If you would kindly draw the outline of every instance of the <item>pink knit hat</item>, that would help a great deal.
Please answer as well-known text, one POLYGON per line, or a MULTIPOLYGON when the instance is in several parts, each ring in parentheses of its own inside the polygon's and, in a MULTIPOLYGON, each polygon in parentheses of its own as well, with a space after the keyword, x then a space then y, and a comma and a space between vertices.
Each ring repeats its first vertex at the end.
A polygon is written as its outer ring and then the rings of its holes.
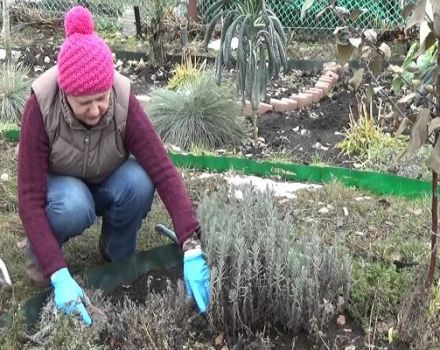
POLYGON ((66 38, 59 52, 57 65, 58 67, 58 82, 59 86, 66 94, 75 96, 95 94, 109 90, 113 84, 114 72, 112 53, 108 46, 94 31, 94 23, 91 13, 85 8, 81 6, 74 7, 66 14, 64 23, 66 38))

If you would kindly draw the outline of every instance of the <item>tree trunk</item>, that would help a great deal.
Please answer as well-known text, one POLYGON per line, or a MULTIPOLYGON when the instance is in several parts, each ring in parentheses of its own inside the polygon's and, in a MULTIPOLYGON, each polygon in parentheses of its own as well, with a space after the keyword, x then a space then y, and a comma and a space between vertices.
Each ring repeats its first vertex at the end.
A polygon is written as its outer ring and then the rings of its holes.
POLYGON ((10 26, 9 5, 9 0, 2 0, 2 5, 3 9, 2 13, 3 17, 3 26, 2 31, 4 42, 5 49, 6 53, 6 60, 10 60, 11 58, 11 51, 12 51, 11 47, 10 26))
MULTIPOLYGON (((432 183, 432 200, 431 213, 432 217, 431 230, 431 256, 430 263, 427 280, 427 287, 431 287, 434 277, 435 269, 436 265, 437 253, 437 245, 438 221, 438 174, 433 170, 432 183)), ((438 69, 436 79, 436 117, 440 117, 440 69, 438 69)), ((440 67, 440 48, 437 51, 437 66, 440 67)), ((437 133, 435 137, 435 142, 440 142, 438 140, 439 134, 437 133)), ((439 46, 440 44, 440 39, 437 39, 439 46)))
POLYGON ((257 125, 258 119, 258 112, 257 110, 253 110, 252 117, 253 132, 254 138, 254 147, 257 148, 258 148, 258 123, 257 125))

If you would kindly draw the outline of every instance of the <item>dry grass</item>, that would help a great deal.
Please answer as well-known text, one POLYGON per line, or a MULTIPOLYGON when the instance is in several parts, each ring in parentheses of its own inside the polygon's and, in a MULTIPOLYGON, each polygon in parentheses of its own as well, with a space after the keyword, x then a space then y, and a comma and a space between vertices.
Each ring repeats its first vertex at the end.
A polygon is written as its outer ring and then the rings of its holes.
MULTIPOLYGON (((425 261, 429 252, 430 198, 412 201, 396 197, 383 197, 346 187, 337 183, 331 183, 314 192, 302 191, 296 200, 277 199, 277 205, 282 215, 292 215, 295 226, 300 233, 306 235, 310 232, 318 232, 325 242, 338 242, 346 246, 354 257, 362 259, 367 264, 376 261, 388 266, 394 262, 409 263, 421 263, 425 261), (319 212, 324 207, 328 208, 328 213, 319 212)), ((13 303, 22 303, 38 291, 26 278, 23 270, 24 254, 16 245, 25 237, 16 210, 16 177, 15 144, 0 142, 0 172, 9 174, 9 180, 0 186, 0 203, 4 204, 0 212, 0 255, 8 267, 14 284, 12 292, 0 293, 0 310, 10 309, 13 303)), ((65 247, 65 254, 72 270, 76 272, 103 262, 97 248, 97 243, 100 227, 98 222, 84 234, 70 241, 65 247)), ((156 198, 152 210, 144 224, 138 242, 138 250, 145 250, 152 246, 161 244, 166 241, 158 237, 154 230, 156 224, 161 223, 171 226, 169 217, 162 203, 156 198)), ((220 178, 199 179, 200 172, 183 169, 181 173, 192 197, 197 204, 202 197, 217 190, 224 184, 224 180, 220 178)), ((376 339, 383 339, 385 335, 378 334, 376 339)), ((399 290, 403 297, 405 290, 399 290)), ((375 284, 379 290, 382 286, 375 284)))

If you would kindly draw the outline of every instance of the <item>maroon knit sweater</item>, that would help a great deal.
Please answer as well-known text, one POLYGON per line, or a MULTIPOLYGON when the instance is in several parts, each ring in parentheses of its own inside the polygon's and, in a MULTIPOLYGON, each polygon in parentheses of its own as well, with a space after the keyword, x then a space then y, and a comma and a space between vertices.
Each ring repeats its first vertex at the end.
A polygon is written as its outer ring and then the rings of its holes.
MULTIPOLYGON (((19 213, 25 231, 31 243, 34 252, 45 276, 49 277, 55 271, 66 266, 62 251, 49 223, 45 210, 49 156, 50 152, 48 139, 44 126, 41 112, 35 95, 32 94, 26 104, 22 120, 18 159, 18 191, 19 213)), ((180 243, 184 241, 197 230, 199 225, 190 199, 178 172, 172 163, 163 144, 150 121, 134 95, 130 94, 128 114, 125 132, 125 146, 127 151, 132 153, 140 164, 146 171, 153 182, 172 219, 173 224, 180 243)))

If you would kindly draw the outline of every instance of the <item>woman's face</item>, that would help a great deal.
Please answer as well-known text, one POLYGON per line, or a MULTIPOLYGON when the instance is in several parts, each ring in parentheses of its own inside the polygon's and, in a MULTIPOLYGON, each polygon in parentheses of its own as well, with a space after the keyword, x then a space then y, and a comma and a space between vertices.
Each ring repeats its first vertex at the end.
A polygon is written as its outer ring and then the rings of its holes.
POLYGON ((104 92, 90 95, 78 96, 67 95, 67 100, 76 118, 85 124, 89 126, 93 126, 97 125, 107 110, 109 106, 110 96, 110 90, 104 92))

